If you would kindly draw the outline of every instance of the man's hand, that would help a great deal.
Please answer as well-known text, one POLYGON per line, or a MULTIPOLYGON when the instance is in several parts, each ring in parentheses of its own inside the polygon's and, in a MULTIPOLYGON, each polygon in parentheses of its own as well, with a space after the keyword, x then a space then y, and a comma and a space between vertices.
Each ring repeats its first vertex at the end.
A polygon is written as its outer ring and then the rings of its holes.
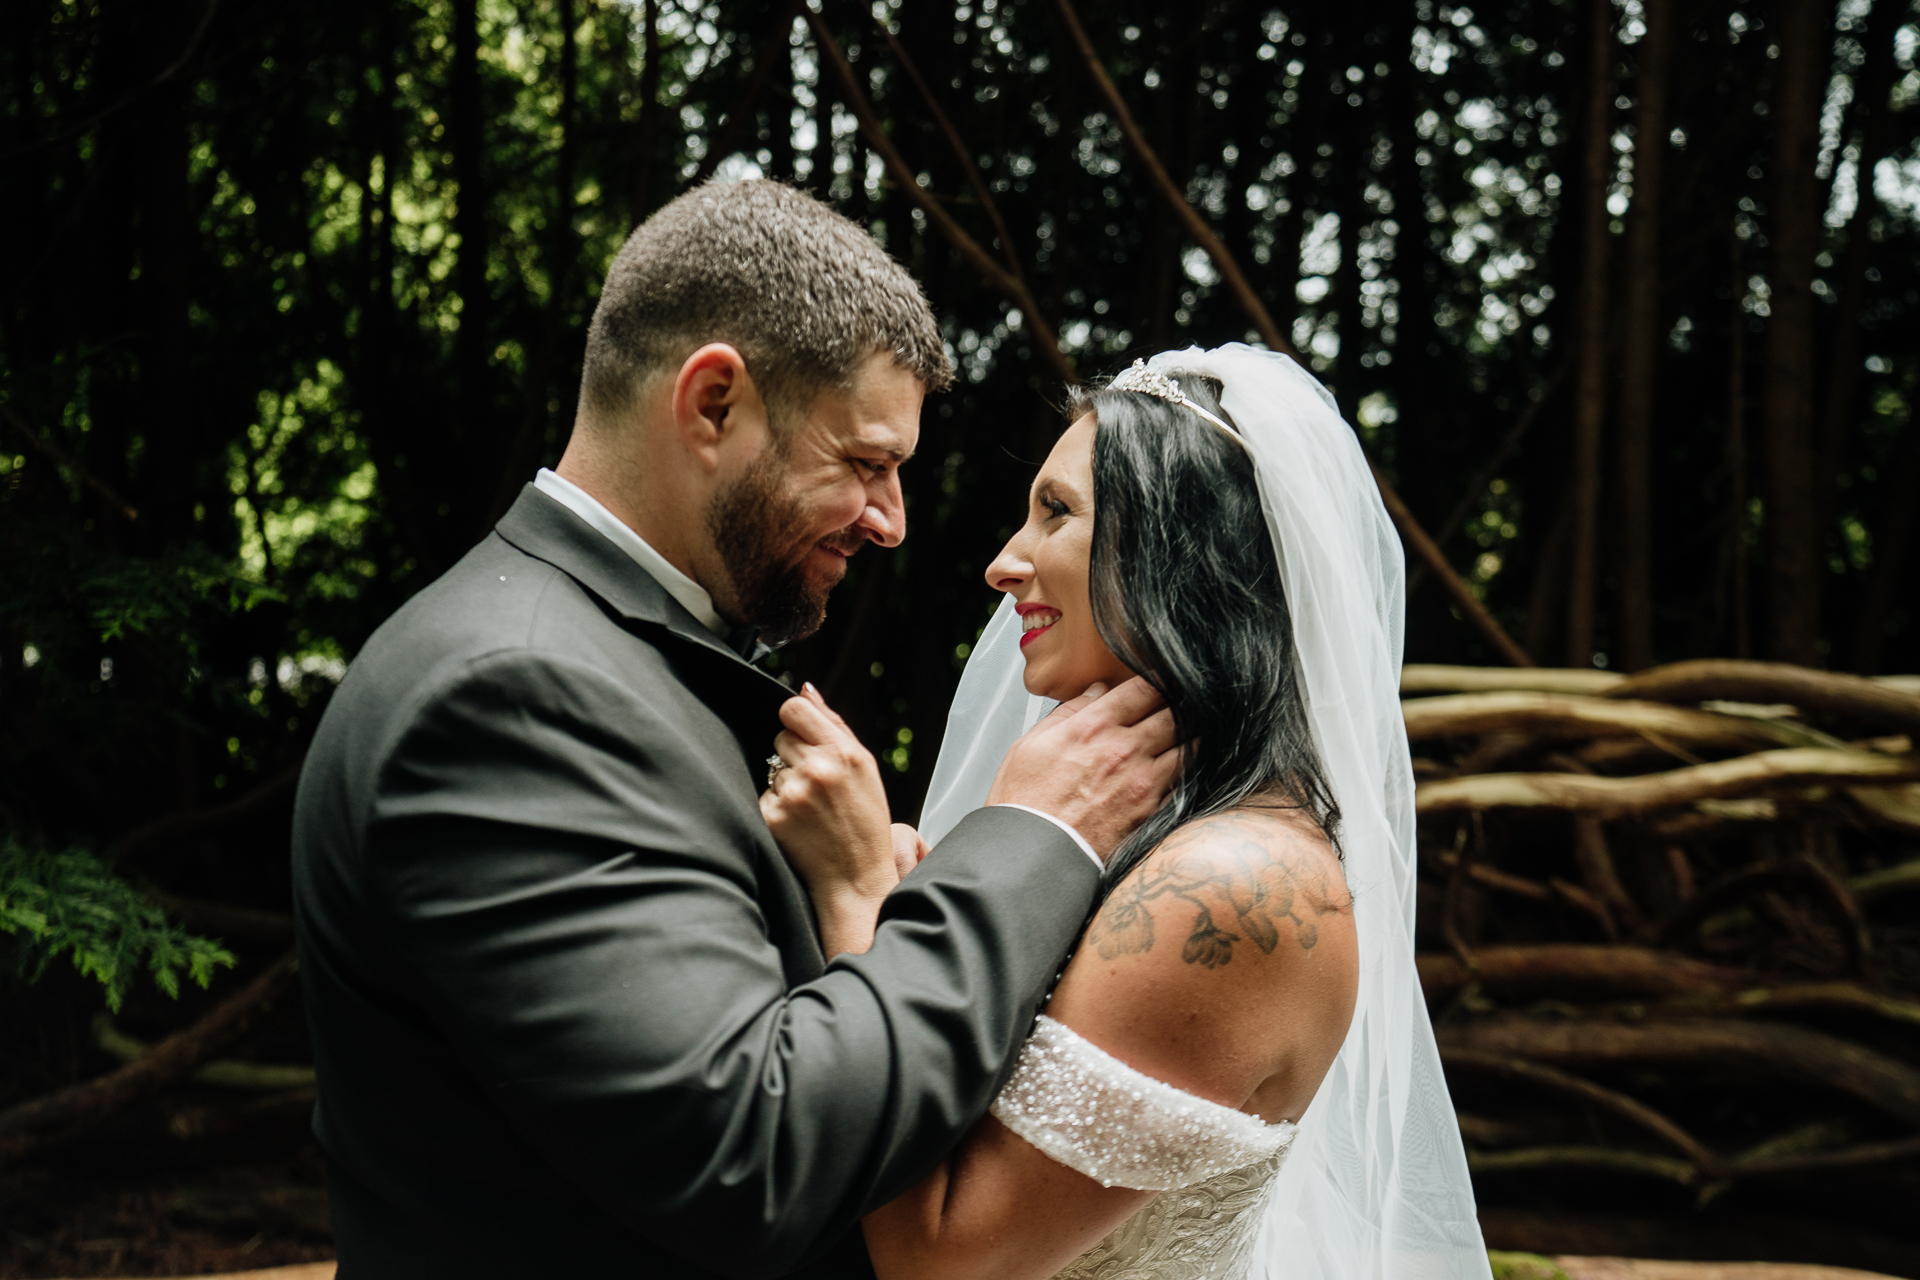
POLYGON ((887 799, 874 758, 810 683, 801 695, 784 702, 779 715, 786 730, 775 738, 775 752, 787 765, 777 771, 760 798, 760 809, 778 845, 805 884, 814 903, 828 958, 843 951, 864 952, 871 943, 879 903, 901 878, 887 799))
POLYGON ((1109 692, 1097 683, 1080 697, 1063 704, 1013 744, 996 775, 987 804, 1017 803, 1053 816, 1077 830, 1103 859, 1164 801, 1179 770, 1180 758, 1172 715, 1152 686, 1137 676, 1109 692))

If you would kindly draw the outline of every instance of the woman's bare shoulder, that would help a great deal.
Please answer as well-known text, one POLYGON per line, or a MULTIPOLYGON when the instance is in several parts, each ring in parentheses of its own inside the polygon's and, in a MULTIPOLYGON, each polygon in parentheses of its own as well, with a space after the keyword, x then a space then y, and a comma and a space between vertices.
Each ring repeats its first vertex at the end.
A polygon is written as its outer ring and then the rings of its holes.
POLYGON ((1351 920, 1351 901, 1336 850, 1319 826, 1297 808, 1246 807, 1206 818, 1179 828, 1123 880, 1101 908, 1088 930, 1084 944, 1106 960, 1161 952, 1170 961, 1176 948, 1181 963, 1216 970, 1245 955, 1281 956, 1283 947, 1310 954, 1319 945, 1323 926, 1351 920))

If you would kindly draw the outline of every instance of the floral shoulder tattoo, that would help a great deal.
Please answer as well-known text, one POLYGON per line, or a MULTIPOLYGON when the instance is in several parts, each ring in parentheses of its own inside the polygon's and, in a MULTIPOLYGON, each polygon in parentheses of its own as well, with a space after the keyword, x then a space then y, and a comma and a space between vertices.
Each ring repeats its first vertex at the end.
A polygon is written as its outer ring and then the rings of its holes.
POLYGON ((1249 942, 1271 955, 1280 943, 1282 922, 1289 923, 1299 948, 1311 952, 1319 937, 1313 918, 1345 909, 1326 902, 1326 892, 1312 893, 1300 884, 1295 868, 1270 850, 1251 818, 1229 814, 1203 824, 1209 852, 1203 858, 1179 849, 1162 849, 1150 858, 1103 903, 1085 938, 1105 960, 1150 951, 1157 942, 1156 911, 1164 921, 1191 921, 1181 952, 1184 962, 1214 968, 1229 964, 1237 943, 1249 942))

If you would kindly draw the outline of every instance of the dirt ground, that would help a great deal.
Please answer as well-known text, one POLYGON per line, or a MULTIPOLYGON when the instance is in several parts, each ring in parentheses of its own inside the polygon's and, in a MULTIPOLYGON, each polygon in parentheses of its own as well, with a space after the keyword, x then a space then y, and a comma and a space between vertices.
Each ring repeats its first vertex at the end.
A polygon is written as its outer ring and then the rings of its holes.
POLYGON ((198 1143, 184 1143, 131 1125, 0 1174, 0 1280, 54 1280, 59 1277, 150 1277, 200 1275, 330 1259, 333 1253, 320 1154, 305 1130, 305 1109, 286 1107, 243 1130, 198 1143))

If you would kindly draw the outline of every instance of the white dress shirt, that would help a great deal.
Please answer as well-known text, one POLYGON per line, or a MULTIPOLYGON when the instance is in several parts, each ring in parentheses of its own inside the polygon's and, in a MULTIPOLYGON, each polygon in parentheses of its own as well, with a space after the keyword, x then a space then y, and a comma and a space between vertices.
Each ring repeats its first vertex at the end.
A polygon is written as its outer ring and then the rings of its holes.
POLYGON ((732 628, 715 610, 709 592, 678 569, 627 525, 584 490, 547 468, 541 468, 534 481, 536 488, 566 506, 625 552, 712 633, 725 641, 732 628))

